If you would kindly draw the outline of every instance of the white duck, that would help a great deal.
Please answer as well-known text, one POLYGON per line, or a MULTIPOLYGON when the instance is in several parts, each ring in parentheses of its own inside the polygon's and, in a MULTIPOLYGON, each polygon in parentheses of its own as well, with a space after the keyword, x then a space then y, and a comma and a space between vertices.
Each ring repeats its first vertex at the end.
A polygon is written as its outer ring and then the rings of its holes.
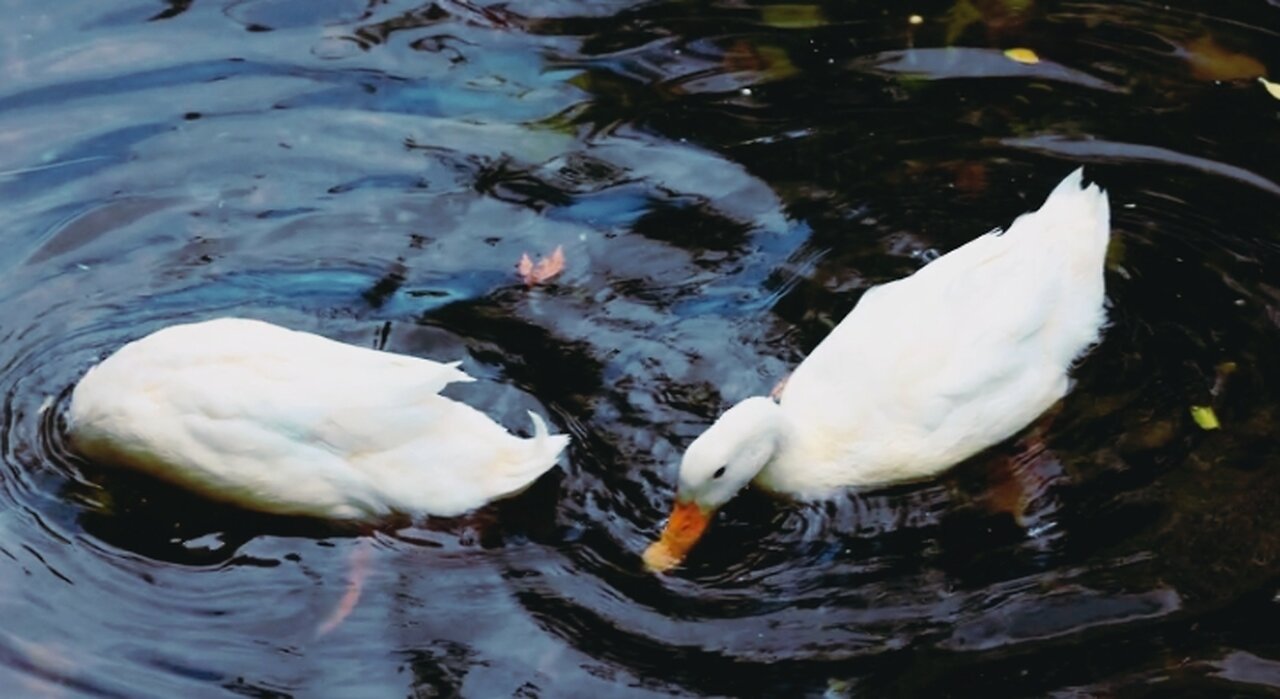
POLYGON ((675 508, 660 539, 643 555, 649 568, 663 571, 679 563, 704 531, 713 513, 752 481, 764 489, 801 499, 823 499, 853 487, 927 478, 1017 433, 1067 393, 1071 364, 1098 339, 1105 320, 1104 263, 1110 234, 1108 198, 1095 184, 1082 189, 1082 170, 1074 171, 1057 186, 1039 210, 1017 218, 1007 232, 992 231, 940 257, 908 277, 872 288, 788 378, 778 404, 766 397, 750 397, 733 406, 689 446, 681 462, 675 508))
POLYGON ((228 318, 168 327, 127 345, 90 370, 74 389, 69 412, 70 444, 87 458, 137 469, 212 498, 269 513, 363 520, 395 512, 418 515, 454 516, 522 490, 555 464, 569 437, 549 434, 543 420, 532 412, 533 438, 516 438, 480 411, 437 394, 446 384, 473 380, 456 365, 352 346, 255 320, 228 318))

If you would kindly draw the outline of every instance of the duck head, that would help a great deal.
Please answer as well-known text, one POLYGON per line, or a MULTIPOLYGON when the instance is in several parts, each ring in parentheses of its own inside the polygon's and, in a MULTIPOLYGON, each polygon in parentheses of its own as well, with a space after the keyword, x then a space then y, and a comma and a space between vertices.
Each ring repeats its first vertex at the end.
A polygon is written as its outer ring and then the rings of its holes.
POLYGON ((680 464, 678 486, 674 508, 660 539, 645 550, 644 559, 646 566, 656 572, 663 572, 680 563, 705 531, 715 512, 751 482, 772 459, 779 448, 783 416, 779 406, 769 398, 753 397, 742 401, 728 410, 709 428, 693 441, 687 449, 680 464))

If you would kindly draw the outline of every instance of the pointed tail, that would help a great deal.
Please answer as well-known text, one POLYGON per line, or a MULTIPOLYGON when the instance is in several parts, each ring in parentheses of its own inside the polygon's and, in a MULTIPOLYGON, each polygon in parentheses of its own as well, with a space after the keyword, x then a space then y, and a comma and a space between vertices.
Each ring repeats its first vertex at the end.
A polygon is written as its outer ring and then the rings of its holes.
POLYGON ((1083 185, 1083 167, 1068 174, 1053 190, 1035 215, 1045 217, 1056 224, 1053 228, 1078 229, 1069 231, 1073 234, 1084 232, 1091 236, 1096 248, 1101 248, 1103 256, 1110 236, 1110 222, 1109 199, 1107 193, 1095 183, 1083 185))
POLYGON ((545 422, 542 417, 531 411, 527 411, 534 428, 533 445, 533 453, 551 463, 544 470, 554 465, 560 454, 569 444, 569 436, 563 434, 551 435, 545 422))
POLYGON ((1055 188, 1038 211, 1025 217, 1034 222, 1029 226, 1041 234, 1028 236, 1027 241, 1041 247, 1041 269, 1046 276, 1061 269, 1058 304, 1053 334, 1060 339, 1053 345, 1065 353, 1059 360, 1069 364, 1099 339, 1106 322, 1105 267, 1111 228, 1108 194, 1096 184, 1083 185, 1083 169, 1076 169, 1055 188))
POLYGON ((499 479, 493 485, 493 490, 498 494, 493 497, 506 497, 518 494, 527 488, 543 474, 557 465, 559 455, 569 444, 569 436, 564 434, 554 435, 550 434, 545 421, 535 413, 529 410, 528 414, 533 424, 534 434, 531 438, 524 440, 527 451, 525 457, 503 469, 502 474, 494 474, 499 479))

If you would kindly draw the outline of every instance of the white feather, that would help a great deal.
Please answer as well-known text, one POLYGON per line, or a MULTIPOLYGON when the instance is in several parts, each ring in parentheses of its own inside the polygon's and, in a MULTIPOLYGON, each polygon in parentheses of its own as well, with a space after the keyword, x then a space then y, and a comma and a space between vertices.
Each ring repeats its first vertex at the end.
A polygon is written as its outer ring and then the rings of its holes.
POLYGON ((702 454, 739 454, 755 433, 773 433, 777 448, 765 459, 726 459, 756 472, 727 475, 726 483, 746 483, 753 475, 763 487, 803 498, 825 498, 846 487, 925 478, 1015 434, 1066 394, 1071 364, 1098 339, 1105 320, 1104 264, 1110 228, 1107 195, 1095 185, 1083 188, 1080 169, 1063 179, 1039 210, 1019 217, 1007 231, 986 234, 932 262, 910 276, 872 289, 790 376, 776 409, 731 410, 694 442, 682 464, 682 491, 715 507, 727 498, 709 480, 718 466, 702 454))
POLYGON ((69 414, 70 443, 86 457, 137 469, 217 499, 268 512, 349 519, 373 518, 393 512, 451 517, 520 490, 554 465, 569 438, 548 435, 545 425, 535 418, 535 438, 519 439, 473 407, 437 395, 448 383, 474 380, 453 364, 356 347, 254 320, 227 318, 166 328, 125 346, 88 372, 74 389, 69 414))

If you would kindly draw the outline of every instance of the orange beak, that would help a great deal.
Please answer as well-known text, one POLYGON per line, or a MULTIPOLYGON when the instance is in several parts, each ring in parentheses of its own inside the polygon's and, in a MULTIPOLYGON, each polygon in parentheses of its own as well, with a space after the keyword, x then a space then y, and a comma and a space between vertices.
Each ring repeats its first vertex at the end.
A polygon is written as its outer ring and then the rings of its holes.
POLYGON ((664 572, 678 565, 686 556, 705 531, 711 520, 711 513, 704 510, 694 502, 682 502, 677 500, 667 524, 658 541, 650 545, 642 555, 647 568, 654 572, 664 572))

